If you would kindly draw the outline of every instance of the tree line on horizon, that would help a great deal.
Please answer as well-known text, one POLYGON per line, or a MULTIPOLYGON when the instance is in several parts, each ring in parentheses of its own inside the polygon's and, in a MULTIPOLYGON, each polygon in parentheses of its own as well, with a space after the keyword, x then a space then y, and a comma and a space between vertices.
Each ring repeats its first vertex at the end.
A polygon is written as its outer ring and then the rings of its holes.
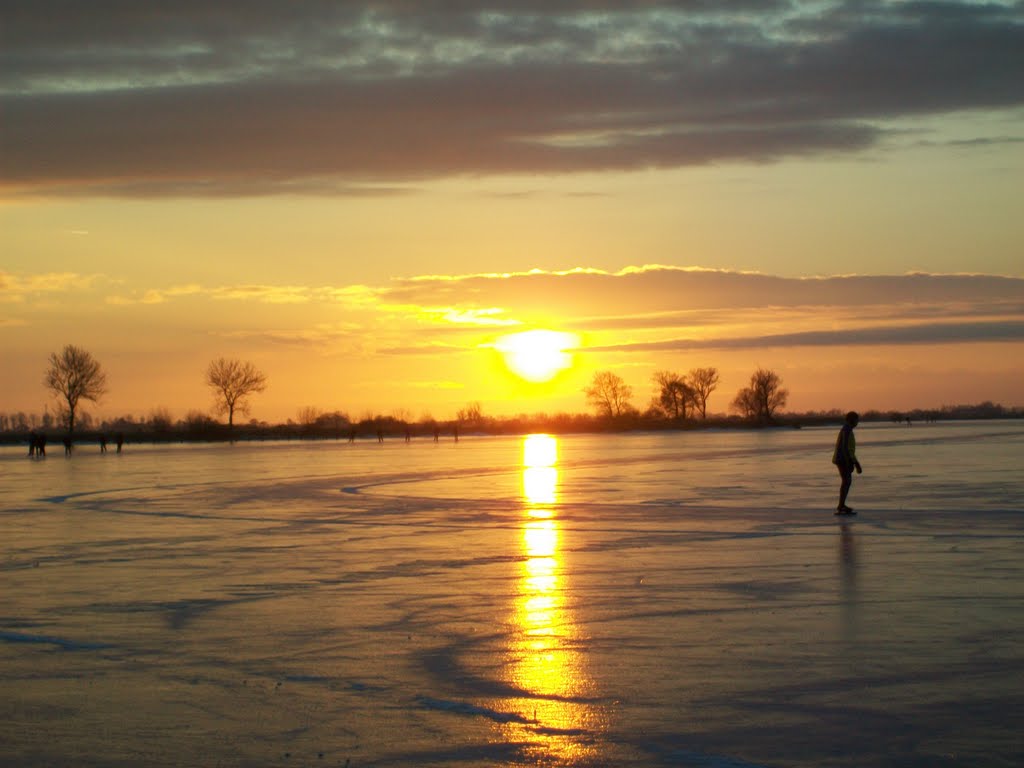
MULTIPOLYGON (((591 385, 583 389, 588 401, 600 415, 614 419, 629 415, 659 416, 672 421, 685 421, 690 413, 699 413, 702 420, 707 418, 707 405, 710 395, 717 389, 720 378, 716 367, 699 367, 691 369, 686 375, 666 370, 656 371, 651 378, 658 390, 645 413, 641 414, 631 403, 632 389, 621 377, 610 371, 595 372, 591 385)), ((771 423, 787 402, 789 393, 782 385, 781 377, 775 371, 759 368, 751 376, 749 384, 739 390, 731 403, 732 409, 746 419, 764 424, 771 423)))
MULTIPOLYGON (((713 367, 694 367, 686 375, 662 369, 651 376, 656 391, 644 412, 632 405, 633 388, 612 371, 597 371, 583 393, 595 414, 539 414, 500 418, 485 416, 479 401, 458 410, 453 420, 438 421, 427 415, 415 422, 405 410, 386 416, 368 414, 354 421, 343 411, 324 411, 308 406, 298 410, 298 420, 275 426, 253 420, 246 425, 246 432, 275 430, 289 436, 349 436, 372 434, 438 435, 439 429, 506 433, 514 430, 543 428, 558 431, 628 428, 654 428, 696 426, 697 416, 703 424, 741 423, 767 425, 776 423, 789 398, 778 373, 761 367, 754 371, 747 386, 738 391, 730 404, 737 417, 708 416, 708 401, 719 385, 719 371, 713 367)), ((214 411, 228 417, 224 426, 201 410, 192 410, 176 423, 166 408, 153 408, 148 419, 137 421, 127 416, 97 424, 79 407, 82 401, 98 402, 108 391, 107 377, 99 362, 87 350, 68 344, 63 349, 50 355, 42 383, 58 401, 57 415, 0 414, 0 433, 20 433, 38 430, 66 430, 71 437, 77 428, 151 433, 217 437, 222 431, 234 436, 236 414, 249 415, 252 396, 266 390, 267 377, 250 362, 220 357, 210 362, 203 377, 214 398, 214 411)), ((861 416, 866 420, 927 421, 939 418, 1012 418, 1024 416, 1024 412, 987 402, 972 406, 947 406, 941 409, 917 409, 906 413, 869 411, 861 416)), ((786 415, 790 423, 839 420, 843 412, 837 410, 786 415)))

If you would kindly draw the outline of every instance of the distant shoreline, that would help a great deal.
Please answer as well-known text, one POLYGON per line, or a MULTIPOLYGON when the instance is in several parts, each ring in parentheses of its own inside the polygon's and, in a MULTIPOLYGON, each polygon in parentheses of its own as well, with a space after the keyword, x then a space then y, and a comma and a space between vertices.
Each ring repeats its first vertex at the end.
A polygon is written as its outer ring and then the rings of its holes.
MULTIPOLYGON (((501 419, 488 418, 476 423, 443 422, 407 424, 389 418, 335 426, 251 423, 230 428, 224 424, 209 423, 197 428, 183 425, 154 429, 144 424, 127 424, 76 431, 71 438, 76 445, 100 444, 105 437, 108 449, 114 451, 118 433, 125 443, 215 443, 239 441, 324 441, 345 442, 433 440, 448 442, 469 436, 514 436, 541 432, 553 434, 624 434, 636 432, 678 432, 717 429, 742 430, 786 429, 838 425, 843 422, 843 413, 832 412, 825 414, 785 414, 768 422, 755 422, 739 417, 717 416, 679 421, 647 418, 640 415, 609 419, 588 416, 528 417, 501 419)), ((917 424, 964 421, 1024 420, 1024 409, 1005 409, 1000 413, 983 414, 966 412, 896 416, 869 412, 861 416, 863 423, 917 424)), ((53 453, 62 449, 66 431, 56 428, 7 430, 0 433, 0 445, 27 445, 31 434, 44 434, 53 453)))

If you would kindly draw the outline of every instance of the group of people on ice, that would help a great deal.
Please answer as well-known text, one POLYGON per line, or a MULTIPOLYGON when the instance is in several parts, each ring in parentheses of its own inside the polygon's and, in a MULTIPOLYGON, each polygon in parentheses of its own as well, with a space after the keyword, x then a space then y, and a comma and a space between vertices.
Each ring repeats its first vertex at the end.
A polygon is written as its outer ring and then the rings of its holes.
MULTIPOLYGON (((45 458, 46 454, 47 436, 44 432, 38 432, 32 431, 29 436, 29 448, 28 457, 33 458, 45 458)), ((66 456, 70 456, 73 451, 74 443, 70 434, 62 437, 62 442, 66 456)), ((121 453, 125 439, 123 433, 117 433, 114 438, 117 453, 121 453)), ((98 439, 101 453, 106 453, 108 441, 106 435, 100 435, 98 439)))

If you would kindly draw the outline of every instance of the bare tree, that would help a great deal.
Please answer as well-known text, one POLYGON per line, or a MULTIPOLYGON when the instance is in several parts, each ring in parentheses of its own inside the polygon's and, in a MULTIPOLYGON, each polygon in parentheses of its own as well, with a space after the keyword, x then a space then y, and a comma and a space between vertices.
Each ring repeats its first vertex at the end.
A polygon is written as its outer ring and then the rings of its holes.
POLYGON ((584 389, 588 402, 598 410, 599 414, 610 417, 617 417, 632 409, 629 401, 632 396, 632 388, 626 384, 622 378, 609 371, 601 371, 594 374, 592 384, 584 389))
POLYGON ((340 438, 343 430, 349 429, 351 425, 347 414, 337 410, 323 413, 318 416, 312 426, 321 429, 329 429, 333 431, 336 438, 340 438))
POLYGON ((734 399, 731 404, 732 408, 745 418, 753 420, 757 419, 759 411, 759 407, 754 392, 749 386, 738 391, 734 399))
POLYGON ((233 418, 236 411, 242 414, 249 414, 248 396, 264 391, 266 387, 266 377, 250 362, 218 358, 210 363, 206 375, 206 383, 214 392, 216 410, 220 413, 227 413, 229 428, 233 428, 233 418))
POLYGON ((298 423, 302 426, 308 428, 314 426, 322 414, 318 408, 314 406, 305 406, 300 408, 297 413, 298 423))
POLYGON ((158 432, 166 432, 170 430, 173 424, 173 420, 169 409, 165 407, 154 407, 150 412, 148 419, 148 424, 151 429, 158 432))
POLYGON ((663 370, 655 373, 652 378, 659 387, 659 393, 657 401, 659 407, 667 417, 674 419, 686 419, 688 406, 693 402, 694 392, 682 376, 671 371, 663 370))
POLYGON ((691 369, 687 378, 687 382, 693 394, 692 400, 696 408, 700 410, 702 419, 706 419, 707 400, 712 392, 716 389, 719 382, 719 371, 713 367, 691 369))
POLYGON ((189 411, 181 422, 185 428, 191 432, 200 433, 213 427, 216 423, 209 415, 197 409, 193 409, 189 411))
POLYGON ((44 378, 44 384, 61 400, 61 409, 65 415, 69 434, 74 432, 77 406, 81 399, 97 402, 107 391, 106 376, 97 360, 87 351, 73 345, 66 345, 61 352, 50 354, 49 365, 44 378))
POLYGON ((781 386, 781 378, 773 371, 759 368, 752 374, 749 386, 739 391, 732 404, 733 408, 749 418, 764 422, 771 421, 776 411, 785 406, 788 399, 788 391, 781 386))
POLYGON ((467 404, 466 408, 458 409, 456 415, 456 421, 463 424, 472 425, 478 425, 484 420, 481 403, 478 401, 474 401, 467 404))

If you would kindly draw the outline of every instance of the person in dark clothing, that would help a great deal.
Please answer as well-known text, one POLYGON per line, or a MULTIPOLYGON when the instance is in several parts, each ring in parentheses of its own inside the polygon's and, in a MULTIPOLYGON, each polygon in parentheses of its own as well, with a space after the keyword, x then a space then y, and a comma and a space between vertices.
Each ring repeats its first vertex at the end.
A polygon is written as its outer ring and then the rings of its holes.
POLYGON ((859 423, 859 415, 852 411, 846 415, 845 422, 838 435, 832 459, 832 463, 836 465, 841 478, 839 497, 839 503, 836 510, 836 515, 848 515, 855 514, 854 510, 847 505, 846 501, 852 482, 853 472, 862 473, 862 468, 856 456, 856 443, 853 431, 859 423))

